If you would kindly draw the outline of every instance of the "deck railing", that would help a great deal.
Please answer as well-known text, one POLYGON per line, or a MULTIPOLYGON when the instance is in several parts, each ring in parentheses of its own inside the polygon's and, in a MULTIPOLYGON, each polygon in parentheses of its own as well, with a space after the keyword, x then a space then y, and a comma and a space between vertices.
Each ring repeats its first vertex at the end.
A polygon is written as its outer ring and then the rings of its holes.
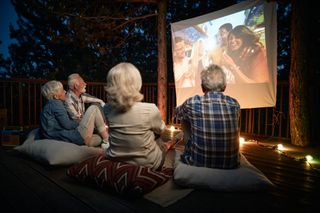
MULTIPOLYGON (((47 80, 13 79, 0 79, 0 91, 1 95, 0 102, 0 125, 1 129, 23 129, 37 127, 41 110, 45 101, 41 95, 40 88, 47 80)), ((277 102, 276 107, 272 108, 242 109, 241 112, 241 133, 251 135, 260 136, 275 137, 285 139, 290 139, 288 108, 288 82, 278 82, 277 95, 277 102)), ((172 123, 176 122, 173 118, 176 103, 175 100, 175 91, 173 82, 168 84, 167 111, 166 123, 172 123)), ((157 104, 157 83, 145 83, 142 88, 142 92, 144 95, 144 101, 157 104)), ((87 92, 106 101, 106 94, 104 90, 105 83, 87 82, 87 92)), ((62 82, 65 86, 66 86, 66 82, 62 82)))

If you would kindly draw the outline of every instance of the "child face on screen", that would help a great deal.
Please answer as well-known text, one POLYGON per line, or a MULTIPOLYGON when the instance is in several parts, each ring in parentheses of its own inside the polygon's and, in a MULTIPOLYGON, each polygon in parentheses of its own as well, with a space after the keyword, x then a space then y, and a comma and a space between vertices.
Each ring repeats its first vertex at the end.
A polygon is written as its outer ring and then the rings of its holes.
POLYGON ((175 50, 175 56, 179 58, 184 58, 185 56, 185 45, 183 41, 176 43, 175 50))
POLYGON ((229 32, 226 30, 228 29, 222 28, 219 30, 219 34, 221 38, 222 45, 227 45, 229 32))

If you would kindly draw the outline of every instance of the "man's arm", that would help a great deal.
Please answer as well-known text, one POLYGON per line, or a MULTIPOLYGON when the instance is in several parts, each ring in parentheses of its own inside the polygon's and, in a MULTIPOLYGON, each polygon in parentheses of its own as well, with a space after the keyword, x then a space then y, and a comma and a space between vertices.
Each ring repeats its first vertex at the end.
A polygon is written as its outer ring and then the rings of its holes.
POLYGON ((184 118, 186 115, 185 108, 185 104, 186 102, 183 103, 183 104, 177 107, 176 108, 174 113, 174 117, 178 119, 179 120, 185 120, 184 118))
POLYGON ((104 107, 105 103, 104 101, 100 99, 95 97, 95 96, 90 95, 86 93, 82 94, 81 96, 84 103, 98 103, 102 106, 100 107, 104 107))

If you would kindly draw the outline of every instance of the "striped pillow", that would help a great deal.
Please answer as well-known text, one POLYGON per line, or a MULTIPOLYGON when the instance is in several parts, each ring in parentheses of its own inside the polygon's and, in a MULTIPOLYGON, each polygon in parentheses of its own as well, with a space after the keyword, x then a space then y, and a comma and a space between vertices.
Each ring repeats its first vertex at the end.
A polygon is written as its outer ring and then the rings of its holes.
POLYGON ((171 178, 173 174, 173 169, 166 169, 162 171, 156 171, 148 167, 140 166, 121 162, 117 162, 106 159, 104 155, 97 155, 99 156, 92 157, 79 163, 73 165, 67 169, 67 175, 76 179, 82 182, 93 184, 100 188, 105 189, 124 196, 129 197, 139 197, 146 193, 150 192, 157 187, 163 184, 171 178))

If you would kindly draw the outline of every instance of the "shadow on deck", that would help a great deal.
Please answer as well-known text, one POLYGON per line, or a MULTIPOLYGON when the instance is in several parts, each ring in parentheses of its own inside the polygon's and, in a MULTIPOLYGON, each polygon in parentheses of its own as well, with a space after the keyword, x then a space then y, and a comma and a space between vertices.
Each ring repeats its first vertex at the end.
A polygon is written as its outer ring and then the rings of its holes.
MULTIPOLYGON (((0 194, 1 212, 21 212, 25 211, 58 212, 154 212, 229 212, 233 211, 250 212, 274 212, 287 211, 300 212, 318 208, 318 201, 320 190, 320 175, 319 168, 312 167, 305 162, 280 154, 276 150, 268 148, 276 143, 268 141, 263 143, 249 142, 241 145, 241 151, 250 162, 259 169, 275 184, 275 188, 267 191, 253 192, 217 192, 206 190, 196 190, 177 202, 165 208, 151 202, 143 198, 132 200, 126 200, 104 191, 89 187, 70 180, 65 174, 67 167, 62 167, 56 168, 43 166, 27 158, 14 150, 3 147, 0 148, 0 194)), ((311 149, 315 154, 319 155, 319 150, 311 149)), ((303 152, 298 151, 294 152, 296 156, 303 152)))

